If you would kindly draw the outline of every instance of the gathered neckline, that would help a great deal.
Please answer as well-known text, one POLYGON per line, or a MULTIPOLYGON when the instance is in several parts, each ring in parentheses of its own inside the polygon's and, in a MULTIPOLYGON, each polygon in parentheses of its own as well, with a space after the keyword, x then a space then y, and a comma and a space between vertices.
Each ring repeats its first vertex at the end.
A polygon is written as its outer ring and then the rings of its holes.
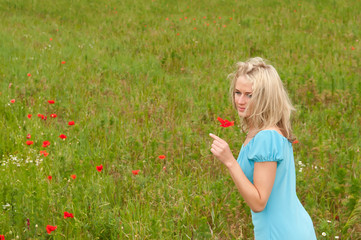
POLYGON ((273 131, 277 133, 277 135, 278 135, 287 140, 288 142, 288 139, 277 131, 273 129, 264 129, 266 130, 262 130, 257 133, 246 145, 242 144, 242 149, 249 145, 256 137, 259 133, 266 131, 273 131))

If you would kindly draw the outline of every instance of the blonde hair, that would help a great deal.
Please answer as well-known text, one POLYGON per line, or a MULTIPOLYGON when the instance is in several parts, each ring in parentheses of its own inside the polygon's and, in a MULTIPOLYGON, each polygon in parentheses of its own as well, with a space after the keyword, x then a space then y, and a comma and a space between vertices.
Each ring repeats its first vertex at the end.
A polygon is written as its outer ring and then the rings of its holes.
POLYGON ((290 120, 291 112, 295 110, 291 102, 280 78, 275 68, 271 65, 266 64, 264 59, 258 57, 254 57, 245 62, 238 62, 236 71, 229 75, 231 82, 230 92, 233 106, 237 109, 236 107, 234 91, 237 80, 242 75, 252 83, 252 96, 246 110, 249 114, 242 122, 242 130, 244 131, 251 127, 258 132, 267 128, 277 126, 286 138, 290 141, 294 141, 290 120))

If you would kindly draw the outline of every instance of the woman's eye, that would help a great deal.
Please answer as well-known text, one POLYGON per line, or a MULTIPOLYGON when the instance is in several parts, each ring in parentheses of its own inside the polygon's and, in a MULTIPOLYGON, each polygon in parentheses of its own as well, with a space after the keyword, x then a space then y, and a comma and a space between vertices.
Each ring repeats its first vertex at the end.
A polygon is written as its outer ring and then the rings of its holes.
POLYGON ((247 97, 250 98, 252 97, 252 94, 247 94, 247 97))
POLYGON ((233 94, 239 95, 240 93, 241 92, 236 92, 233 94))

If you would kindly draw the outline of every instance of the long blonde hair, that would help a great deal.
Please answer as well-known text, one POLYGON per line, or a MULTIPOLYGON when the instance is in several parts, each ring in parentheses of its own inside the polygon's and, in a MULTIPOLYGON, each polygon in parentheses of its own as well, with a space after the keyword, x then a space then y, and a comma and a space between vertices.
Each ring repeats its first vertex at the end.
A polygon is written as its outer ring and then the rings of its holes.
POLYGON ((254 129, 258 132, 266 128, 277 126, 283 134, 289 141, 293 141, 294 139, 290 120, 291 112, 295 110, 291 102, 280 78, 275 68, 271 65, 266 64, 264 60, 259 57, 254 57, 245 62, 238 62, 236 71, 229 75, 231 82, 230 90, 233 106, 237 109, 236 107, 234 91, 237 80, 242 75, 252 83, 252 95, 246 111, 250 113, 242 122, 242 130, 244 131, 250 128, 254 129))

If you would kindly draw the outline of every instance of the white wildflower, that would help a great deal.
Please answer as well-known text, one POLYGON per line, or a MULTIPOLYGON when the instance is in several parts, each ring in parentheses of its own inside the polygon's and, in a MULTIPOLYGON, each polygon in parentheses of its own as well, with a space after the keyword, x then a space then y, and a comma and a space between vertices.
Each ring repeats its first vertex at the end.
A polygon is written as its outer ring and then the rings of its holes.
POLYGON ((322 236, 326 236, 327 234, 324 232, 322 232, 322 236))
POLYGON ((305 167, 305 163, 304 165, 302 161, 298 161, 298 165, 302 167, 305 167))
POLYGON ((7 202, 4 206, 3 204, 3 208, 4 210, 11 207, 12 206, 8 203, 7 202))

